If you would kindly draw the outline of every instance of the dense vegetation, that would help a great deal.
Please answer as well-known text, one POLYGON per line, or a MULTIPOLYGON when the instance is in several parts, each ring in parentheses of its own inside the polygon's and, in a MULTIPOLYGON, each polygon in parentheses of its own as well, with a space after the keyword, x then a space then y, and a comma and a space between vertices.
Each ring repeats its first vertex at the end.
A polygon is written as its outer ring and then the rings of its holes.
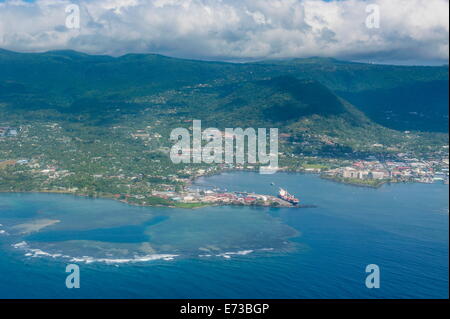
POLYGON ((153 190, 180 190, 188 179, 197 174, 212 173, 219 168, 204 164, 190 165, 173 165, 168 156, 171 129, 178 127, 190 127, 194 119, 202 119, 203 129, 210 126, 222 129, 228 127, 278 127, 280 132, 280 164, 291 169, 308 168, 333 168, 352 160, 375 156, 386 159, 401 151, 420 157, 438 154, 448 142, 448 109, 442 106, 448 104, 448 67, 408 67, 362 64, 318 58, 238 64, 184 60, 155 55, 130 54, 123 57, 95 56, 69 51, 28 54, 0 50, 0 125, 21 128, 18 137, 0 138, 0 160, 28 159, 30 164, 0 167, 0 191, 24 191, 41 190, 77 192, 93 196, 130 195, 143 196, 146 203, 168 205, 166 201, 148 194, 153 190))
MULTIPOLYGON (((345 62, 332 59, 317 58, 240 64, 184 60, 149 54, 145 55, 131 54, 116 58, 107 56, 94 56, 71 51, 57 51, 44 53, 26 54, 0 50, 0 103, 4 103, 12 110, 37 110, 46 109, 57 110, 68 115, 83 113, 97 113, 102 115, 118 108, 125 112, 133 112, 142 107, 153 107, 158 101, 135 104, 136 100, 144 101, 154 94, 180 89, 187 86, 194 87, 200 84, 208 84, 212 93, 226 94, 244 83, 256 83, 260 81, 287 75, 298 79, 313 80, 325 86, 330 90, 347 99, 373 120, 393 129, 431 131, 448 131, 448 66, 438 67, 413 67, 378 65, 345 62)), ((313 107, 323 106, 321 112, 336 111, 326 98, 315 93, 311 84, 307 90, 302 90, 293 82, 281 79, 269 83, 269 90, 276 86, 282 91, 287 91, 297 99, 300 94, 303 99, 318 98, 313 107)), ((235 108, 245 103, 253 96, 248 92, 228 102, 228 107, 235 108)), ((284 108, 289 112, 292 106, 285 104, 284 108)), ((196 94, 194 88, 190 93, 191 97, 196 94)), ((250 105, 256 110, 259 105, 250 105)))

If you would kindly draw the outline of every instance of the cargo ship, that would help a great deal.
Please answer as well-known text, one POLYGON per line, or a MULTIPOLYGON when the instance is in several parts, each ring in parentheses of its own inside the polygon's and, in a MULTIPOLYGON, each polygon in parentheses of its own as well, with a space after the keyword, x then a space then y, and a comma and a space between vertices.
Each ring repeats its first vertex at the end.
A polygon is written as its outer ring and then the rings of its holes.
POLYGON ((280 188, 280 189, 278 197, 294 205, 298 205, 300 201, 294 196, 290 194, 284 189, 280 188))

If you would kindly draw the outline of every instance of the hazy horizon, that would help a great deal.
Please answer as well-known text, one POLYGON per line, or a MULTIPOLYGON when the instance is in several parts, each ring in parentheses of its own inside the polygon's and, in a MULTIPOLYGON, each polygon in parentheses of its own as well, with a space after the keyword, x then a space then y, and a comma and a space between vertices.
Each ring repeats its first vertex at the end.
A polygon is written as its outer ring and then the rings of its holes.
POLYGON ((357 60, 346 59, 329 56, 319 56, 297 57, 293 57, 273 59, 245 59, 240 60, 230 59, 213 59, 194 57, 173 56, 154 52, 131 52, 118 55, 84 52, 79 50, 67 49, 54 50, 32 51, 21 51, 11 50, 0 47, 0 50, 22 54, 42 54, 56 52, 74 52, 94 56, 107 56, 115 58, 123 57, 129 55, 156 55, 175 59, 199 61, 209 62, 230 63, 238 64, 279 61, 301 60, 314 59, 332 59, 344 62, 368 64, 399 66, 420 66, 443 67, 450 65, 448 60, 446 63, 432 62, 427 64, 408 62, 410 61, 391 61, 357 60))
POLYGON ((361 0, 328 1, 322 0, 288 0, 284 1, 262 0, 191 0, 187 1, 177 0, 59 0, 0 0, 0 47, 18 52, 41 52, 55 50, 73 50, 90 54, 119 56, 130 53, 157 54, 179 58, 211 61, 242 62, 312 57, 316 56, 333 57, 340 60, 393 65, 439 65, 448 64, 449 54, 449 4, 447 0, 374 0, 369 2, 361 0))

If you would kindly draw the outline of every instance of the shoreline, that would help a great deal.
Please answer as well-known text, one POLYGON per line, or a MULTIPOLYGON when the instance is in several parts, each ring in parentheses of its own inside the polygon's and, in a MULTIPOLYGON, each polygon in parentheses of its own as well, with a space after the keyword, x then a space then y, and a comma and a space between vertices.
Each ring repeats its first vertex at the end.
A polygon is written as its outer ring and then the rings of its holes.
MULTIPOLYGON (((113 200, 125 204, 137 207, 162 207, 166 208, 193 209, 191 210, 198 209, 209 207, 231 206, 242 207, 285 208, 312 208, 317 207, 314 205, 294 205, 290 204, 282 205, 261 205, 257 204, 235 203, 204 202, 182 202, 177 205, 146 204, 135 203, 124 200, 119 199, 109 194, 105 195, 90 196, 86 194, 80 193, 76 193, 64 191, 53 191, 43 190, 41 191, 35 190, 33 191, 0 191, 0 194, 4 193, 7 194, 50 194, 71 195, 75 197, 82 197, 92 199, 104 199, 113 200)), ((259 195, 263 196, 274 197, 269 195, 259 195)), ((279 201, 283 201, 280 198, 279 201)))
MULTIPOLYGON (((314 205, 294 205, 290 204, 285 206, 271 205, 259 205, 239 203, 199 202, 181 202, 174 205, 152 204, 142 204, 130 202, 116 197, 115 194, 97 194, 94 196, 84 193, 79 193, 61 190, 38 190, 28 191, 0 190, 0 193, 19 193, 32 194, 54 194, 71 195, 77 197, 82 197, 94 199, 108 199, 117 201, 129 205, 139 207, 159 207, 172 208, 193 209, 197 209, 209 207, 230 206, 244 206, 255 207, 278 208, 312 208, 317 207, 314 205)), ((391 180, 383 180, 374 185, 359 183, 354 183, 337 178, 333 176, 328 176, 318 172, 299 171, 286 169, 280 169, 277 171, 290 174, 304 174, 317 175, 317 177, 328 181, 350 186, 377 189, 386 184, 397 184, 402 182, 396 182, 391 180)), ((258 172, 258 169, 224 169, 213 172, 190 177, 188 182, 184 185, 189 188, 199 178, 219 175, 224 173, 243 172, 258 172)), ((273 197, 275 196, 269 195, 254 194, 269 197, 273 197)), ((404 182, 402 183, 416 183, 414 182, 404 182)))
POLYGON ((386 184, 397 183, 390 180, 381 180, 377 183, 373 184, 365 183, 364 182, 360 183, 359 182, 346 180, 343 178, 338 177, 334 176, 330 176, 321 174, 320 177, 322 179, 337 183, 351 186, 369 188, 375 189, 379 189, 381 187, 386 184))

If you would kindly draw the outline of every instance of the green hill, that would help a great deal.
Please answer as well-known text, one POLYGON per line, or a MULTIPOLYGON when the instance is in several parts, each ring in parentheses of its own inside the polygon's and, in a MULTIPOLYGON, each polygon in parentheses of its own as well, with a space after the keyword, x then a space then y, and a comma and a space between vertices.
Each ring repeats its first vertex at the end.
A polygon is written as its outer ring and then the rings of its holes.
MULTIPOLYGON (((17 53, 0 49, 0 103, 8 108, 8 112, 20 112, 34 110, 53 110, 69 117, 79 114, 88 114, 92 117, 107 117, 112 121, 111 110, 120 109, 124 112, 137 112, 143 108, 154 107, 156 95, 175 104, 165 103, 166 107, 176 107, 181 114, 188 112, 195 114, 215 112, 217 118, 228 118, 239 114, 258 115, 254 121, 290 122, 313 115, 324 116, 344 116, 349 113, 340 98, 346 99, 373 121, 393 129, 427 131, 448 132, 448 66, 438 67, 414 67, 377 65, 346 62, 328 58, 297 59, 278 61, 263 61, 256 63, 234 63, 212 62, 179 59, 151 54, 129 54, 121 57, 97 56, 71 51, 55 51, 43 53, 17 53), (178 95, 183 91, 184 97, 178 95), (146 100, 154 102, 141 103, 146 100)), ((357 121, 354 117, 346 116, 348 120, 357 121)), ((359 120, 366 121, 366 117, 359 116, 359 120)), ((246 119, 250 116, 238 117, 246 119)))

